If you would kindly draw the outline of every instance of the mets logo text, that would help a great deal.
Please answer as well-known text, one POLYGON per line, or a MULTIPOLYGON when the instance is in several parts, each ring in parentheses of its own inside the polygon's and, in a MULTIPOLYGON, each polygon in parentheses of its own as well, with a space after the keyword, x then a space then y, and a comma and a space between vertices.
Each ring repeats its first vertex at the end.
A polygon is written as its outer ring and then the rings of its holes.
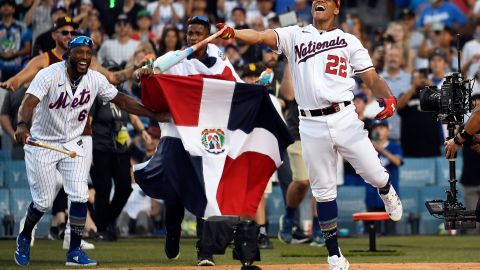
POLYGON ((207 152, 214 154, 219 154, 224 152, 225 150, 224 145, 225 147, 225 134, 223 130, 221 129, 204 129, 202 132, 202 144, 207 152))

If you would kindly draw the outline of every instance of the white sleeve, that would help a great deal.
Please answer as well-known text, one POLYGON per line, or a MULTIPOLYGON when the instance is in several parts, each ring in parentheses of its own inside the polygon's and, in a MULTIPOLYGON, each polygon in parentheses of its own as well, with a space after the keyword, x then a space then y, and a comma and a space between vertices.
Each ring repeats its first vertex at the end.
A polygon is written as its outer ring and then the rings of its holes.
POLYGON ((293 59, 290 57, 294 56, 294 46, 295 34, 300 28, 297 26, 290 26, 286 27, 278 28, 274 29, 274 30, 277 36, 277 51, 273 51, 280 54, 282 53, 284 54, 288 57, 286 58, 293 59))
POLYGON ((373 64, 367 49, 365 49, 361 43, 357 38, 350 34, 348 40, 348 45, 350 56, 350 64, 354 70, 355 74, 361 73, 374 68, 373 64))
POLYGON ((98 86, 99 87, 98 91, 98 95, 103 102, 108 102, 112 100, 118 94, 118 90, 111 84, 108 81, 105 76, 99 73, 96 74, 98 75, 94 78, 99 81, 98 86))
POLYGON ((158 2, 152 2, 148 4, 147 4, 146 8, 148 12, 149 11, 150 13, 152 17, 153 15, 153 14, 157 5, 158 5, 158 2))
POLYGON ((39 100, 42 100, 45 95, 47 94, 53 80, 47 75, 52 73, 47 73, 50 69, 45 68, 38 72, 37 74, 32 81, 27 90, 26 93, 29 94, 36 96, 39 100))
POLYGON ((185 15, 185 12, 183 6, 179 3, 173 3, 173 7, 175 10, 175 11, 180 19, 183 19, 185 15))

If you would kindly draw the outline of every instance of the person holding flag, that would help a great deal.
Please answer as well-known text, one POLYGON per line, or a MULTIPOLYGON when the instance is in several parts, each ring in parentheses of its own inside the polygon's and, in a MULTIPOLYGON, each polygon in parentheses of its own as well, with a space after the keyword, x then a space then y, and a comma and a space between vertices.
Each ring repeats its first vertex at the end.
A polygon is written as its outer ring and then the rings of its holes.
MULTIPOLYGON (((165 71, 163 74, 184 75, 184 76, 195 75, 213 77, 223 80, 234 81, 242 81, 229 61, 220 49, 215 44, 208 44, 208 45, 195 51, 194 53, 176 65, 165 71)), ((176 260, 179 256, 179 244, 181 232, 181 224, 184 217, 184 206, 180 198, 173 198, 175 199, 165 201, 166 205, 166 234, 165 253, 168 259, 176 260)), ((188 46, 192 46, 208 37, 210 33, 210 22, 205 16, 196 16, 188 20, 188 26, 186 36, 188 46)), ((167 137, 178 137, 178 133, 176 125, 172 121, 167 123, 160 123, 161 133, 162 137, 155 155, 164 155, 165 160, 171 155, 177 154, 172 152, 159 152, 163 145, 168 143, 167 137)), ((200 266, 215 266, 213 255, 206 251, 200 249, 198 244, 201 240, 197 243, 198 254, 197 255, 197 264, 200 266)), ((153 69, 145 67, 136 70, 133 77, 138 81, 143 77, 149 77, 153 75, 153 69)), ((201 217, 197 217, 197 236, 200 240, 202 235, 202 226, 204 221, 201 217)), ((154 164, 151 161, 148 166, 153 171, 165 165, 163 164, 154 164)))

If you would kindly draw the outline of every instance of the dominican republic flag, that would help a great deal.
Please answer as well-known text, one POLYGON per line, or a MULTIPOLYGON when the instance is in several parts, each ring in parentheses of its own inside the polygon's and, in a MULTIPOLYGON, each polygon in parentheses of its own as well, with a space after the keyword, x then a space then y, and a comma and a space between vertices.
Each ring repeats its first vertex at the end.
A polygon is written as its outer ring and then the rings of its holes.
POLYGON ((148 108, 154 111, 170 111, 173 120, 169 125, 173 126, 174 130, 162 127, 162 136, 156 152, 150 160, 135 166, 135 179, 147 196, 173 202, 181 200, 187 210, 200 217, 219 215, 255 216, 256 210, 270 177, 281 164, 287 146, 293 142, 283 121, 273 105, 266 89, 261 86, 195 76, 156 75, 142 81, 142 102, 148 108))

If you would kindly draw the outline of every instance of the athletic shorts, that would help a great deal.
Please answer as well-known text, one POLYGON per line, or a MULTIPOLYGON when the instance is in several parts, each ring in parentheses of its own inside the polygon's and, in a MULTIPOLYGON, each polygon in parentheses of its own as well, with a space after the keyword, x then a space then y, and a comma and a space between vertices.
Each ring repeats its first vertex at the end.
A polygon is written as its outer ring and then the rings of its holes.
POLYGON ((308 171, 303 158, 302 154, 302 150, 301 141, 297 140, 287 148, 288 155, 290 160, 290 165, 292 173, 292 180, 295 181, 299 181, 308 180, 309 178, 308 171))

